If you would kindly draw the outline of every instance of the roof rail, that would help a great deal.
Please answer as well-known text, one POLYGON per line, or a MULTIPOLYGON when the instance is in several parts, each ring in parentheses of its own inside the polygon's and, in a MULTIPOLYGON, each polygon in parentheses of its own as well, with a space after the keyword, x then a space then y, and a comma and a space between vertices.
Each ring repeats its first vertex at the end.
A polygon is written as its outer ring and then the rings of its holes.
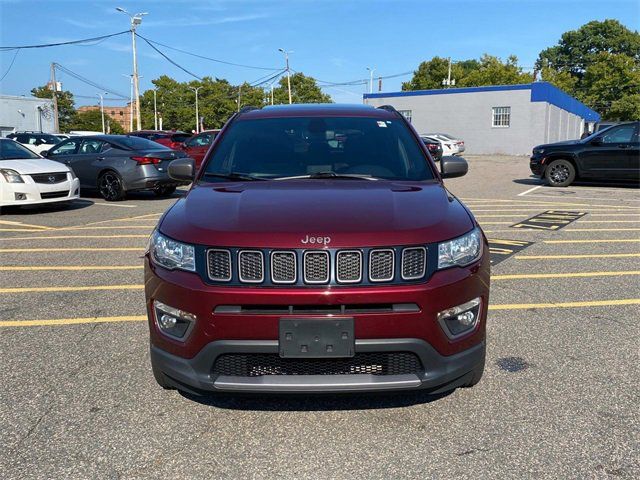
POLYGON ((257 110, 259 110, 259 108, 255 106, 245 106, 240 109, 238 113, 241 114, 246 113, 250 111, 257 110))
POLYGON ((376 108, 384 110, 400 115, 400 113, 391 105, 383 105, 376 108))

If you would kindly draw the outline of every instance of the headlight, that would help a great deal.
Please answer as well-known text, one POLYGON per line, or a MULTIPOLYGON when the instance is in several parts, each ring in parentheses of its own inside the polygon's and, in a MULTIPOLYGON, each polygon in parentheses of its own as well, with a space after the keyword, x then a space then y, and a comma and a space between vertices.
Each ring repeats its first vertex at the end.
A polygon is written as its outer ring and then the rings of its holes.
POLYGON ((544 153, 544 149, 540 148, 534 148, 533 150, 533 154, 542 154, 544 153))
POLYGON ((76 176, 74 171, 70 167, 69 172, 71 176, 71 180, 73 180, 77 178, 77 176, 76 176))
POLYGON ((150 255, 154 262, 163 267, 169 269, 180 269, 190 271, 195 271, 194 246, 175 241, 162 235, 158 231, 154 231, 150 239, 149 248, 150 255))
POLYGON ((4 176, 5 180, 9 183, 24 183, 24 181, 19 173, 14 170, 8 169, 0 169, 0 173, 4 176))
POLYGON ((482 236, 479 228, 475 228, 474 230, 458 238, 445 242, 439 244, 438 249, 438 269, 448 268, 454 266, 465 266, 477 260, 482 255, 482 236))

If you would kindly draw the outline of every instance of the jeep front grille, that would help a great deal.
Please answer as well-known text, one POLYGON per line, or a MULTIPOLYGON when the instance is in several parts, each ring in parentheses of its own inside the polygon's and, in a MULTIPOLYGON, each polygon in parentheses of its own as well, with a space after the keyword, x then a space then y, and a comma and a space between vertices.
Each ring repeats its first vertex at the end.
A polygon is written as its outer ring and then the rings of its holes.
POLYGON ((330 272, 329 265, 330 256, 328 251, 306 251, 304 254, 304 262, 303 266, 304 270, 304 282, 310 284, 323 284, 328 282, 330 277, 329 272, 330 272))
POLYGON ((336 255, 336 261, 337 265, 336 270, 336 278, 339 283, 357 283, 361 281, 362 277, 362 252, 358 250, 341 250, 336 255))
POLYGON ((373 282, 381 282, 393 280, 395 267, 394 256, 394 251, 391 249, 377 249, 371 251, 369 257, 369 279, 373 282))
POLYGON ((426 249, 423 247, 413 247, 411 248, 404 248, 402 255, 402 276, 403 280, 412 280, 421 278, 424 276, 426 269, 426 249))
POLYGON ((280 284, 291 284, 296 282, 297 276, 297 271, 296 253, 291 251, 276 251, 271 253, 271 278, 273 283, 280 284))
POLYGON ((232 280, 231 257, 229 250, 215 249, 210 249, 207 253, 207 269, 209 278, 214 281, 228 282, 232 280))

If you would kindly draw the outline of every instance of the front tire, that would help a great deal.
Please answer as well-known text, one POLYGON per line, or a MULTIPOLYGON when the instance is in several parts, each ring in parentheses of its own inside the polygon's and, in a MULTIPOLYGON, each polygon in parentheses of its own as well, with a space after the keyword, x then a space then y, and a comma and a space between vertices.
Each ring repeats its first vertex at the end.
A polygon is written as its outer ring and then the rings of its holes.
POLYGON ((173 186, 169 185, 162 185, 155 187, 153 190, 154 194, 159 197, 163 197, 172 195, 176 190, 177 187, 174 184, 173 186))
POLYGON ((108 201, 121 201, 125 196, 125 191, 122 179, 119 174, 113 171, 105 171, 98 178, 98 189, 101 196, 108 201))
POLYGON ((469 388, 477 385, 480 381, 483 375, 485 367, 485 361, 483 360, 481 364, 476 367, 472 372, 472 374, 469 379, 467 383, 463 385, 463 388, 469 388))
POLYGON ((553 187, 565 187, 570 185, 574 180, 576 175, 576 171, 574 166, 569 160, 559 159, 551 162, 547 167, 545 173, 545 177, 549 185, 553 187))
POLYGON ((151 362, 153 376, 159 386, 166 390, 170 390, 175 389, 168 382, 165 375, 151 362))

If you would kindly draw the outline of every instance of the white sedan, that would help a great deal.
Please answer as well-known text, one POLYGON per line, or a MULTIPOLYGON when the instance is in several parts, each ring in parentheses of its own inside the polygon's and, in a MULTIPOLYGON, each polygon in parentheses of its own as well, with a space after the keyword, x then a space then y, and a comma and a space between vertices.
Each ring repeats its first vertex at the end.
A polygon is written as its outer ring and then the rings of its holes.
POLYGON ((437 140, 442 144, 443 152, 443 156, 448 156, 455 155, 461 153, 465 151, 465 145, 463 140, 454 137, 448 134, 438 133, 432 133, 430 134, 423 135, 425 136, 431 137, 437 140))
POLYGON ((43 158, 13 140, 7 139, 0 139, 0 207, 40 204, 73 200, 79 198, 80 190, 80 182, 70 168, 63 164, 43 158))

